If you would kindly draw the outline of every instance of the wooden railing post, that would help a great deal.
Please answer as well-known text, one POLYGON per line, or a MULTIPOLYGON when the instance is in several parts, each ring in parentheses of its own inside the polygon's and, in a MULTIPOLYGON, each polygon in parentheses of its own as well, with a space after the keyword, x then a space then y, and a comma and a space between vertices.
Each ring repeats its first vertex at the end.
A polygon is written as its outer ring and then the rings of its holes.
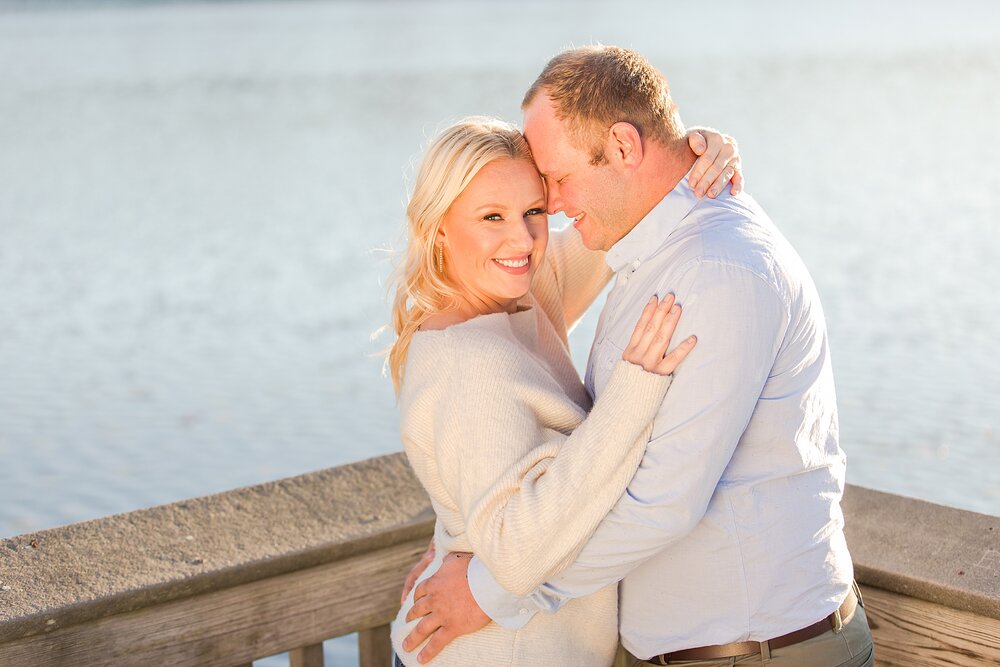
POLYGON ((324 667, 324 662, 323 645, 320 643, 295 649, 289 652, 289 661, 290 667, 324 667))
POLYGON ((363 630, 358 633, 359 657, 359 667, 391 667, 393 654, 390 637, 390 625, 385 625, 363 630))

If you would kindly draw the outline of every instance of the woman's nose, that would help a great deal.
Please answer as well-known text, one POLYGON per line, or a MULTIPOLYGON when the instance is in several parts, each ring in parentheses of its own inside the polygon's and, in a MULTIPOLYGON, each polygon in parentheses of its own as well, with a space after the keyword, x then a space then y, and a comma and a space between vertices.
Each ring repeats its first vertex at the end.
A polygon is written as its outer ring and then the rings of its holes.
POLYGON ((527 219, 523 219, 513 224, 512 238, 510 240, 512 247, 519 251, 526 252, 530 252, 534 245, 534 236, 531 225, 527 219))

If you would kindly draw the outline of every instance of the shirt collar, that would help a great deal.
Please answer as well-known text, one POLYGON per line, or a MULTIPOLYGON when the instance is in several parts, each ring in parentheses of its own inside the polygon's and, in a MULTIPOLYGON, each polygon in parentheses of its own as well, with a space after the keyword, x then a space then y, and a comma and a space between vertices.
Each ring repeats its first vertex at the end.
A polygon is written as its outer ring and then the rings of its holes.
POLYGON ((688 182, 689 172, 630 232, 611 247, 606 256, 606 262, 613 271, 618 272, 631 263, 636 266, 659 250, 666 239, 687 216, 699 201, 688 182))

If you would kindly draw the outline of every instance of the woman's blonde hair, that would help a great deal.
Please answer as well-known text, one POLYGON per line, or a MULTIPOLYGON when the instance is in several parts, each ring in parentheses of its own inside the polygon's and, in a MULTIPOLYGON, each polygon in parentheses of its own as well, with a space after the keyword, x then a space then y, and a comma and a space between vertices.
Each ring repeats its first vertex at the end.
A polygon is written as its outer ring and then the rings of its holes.
MULTIPOLYGON (((476 116, 462 119, 439 134, 427 148, 418 170, 407 209, 408 231, 406 246, 400 255, 391 282, 394 289, 392 312, 392 325, 397 337, 388 350, 388 364, 396 393, 400 391, 408 351, 413 335, 432 314, 458 308, 462 297, 438 269, 436 239, 446 213, 452 204, 482 168, 498 159, 527 160, 533 164, 529 147, 520 130, 514 125, 498 119, 476 116)), ((444 265, 449 261, 445 253, 444 265)))

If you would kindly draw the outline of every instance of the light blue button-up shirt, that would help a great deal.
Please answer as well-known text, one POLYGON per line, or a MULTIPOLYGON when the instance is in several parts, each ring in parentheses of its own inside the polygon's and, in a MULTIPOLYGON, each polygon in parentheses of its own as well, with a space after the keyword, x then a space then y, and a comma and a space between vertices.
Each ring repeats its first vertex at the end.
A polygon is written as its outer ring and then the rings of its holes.
POLYGON ((626 492, 570 567, 526 598, 513 597, 498 585, 478 558, 473 560, 468 574, 472 593, 483 610, 506 628, 522 627, 536 611, 555 611, 566 602, 620 580, 620 629, 623 645, 641 659, 685 648, 741 641, 763 641, 812 624, 837 608, 850 589, 854 571, 844 536, 840 504, 845 478, 845 457, 838 443, 837 409, 825 321, 814 284, 799 257, 755 201, 746 194, 698 199, 684 178, 629 234, 608 251, 607 261, 617 275, 600 318, 587 369, 585 385, 598 402, 616 360, 620 359, 641 311, 652 294, 674 293, 684 309, 674 342, 696 333, 699 344, 680 366, 658 416, 642 463, 626 492))

